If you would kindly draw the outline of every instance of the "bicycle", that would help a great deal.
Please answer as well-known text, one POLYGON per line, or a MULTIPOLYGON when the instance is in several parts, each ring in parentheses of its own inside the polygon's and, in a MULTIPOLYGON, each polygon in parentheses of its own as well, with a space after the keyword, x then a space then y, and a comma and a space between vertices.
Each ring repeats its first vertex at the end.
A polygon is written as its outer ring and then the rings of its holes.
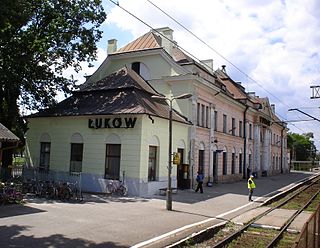
POLYGON ((123 181, 119 180, 109 180, 108 184, 106 186, 106 192, 111 195, 116 193, 122 196, 126 196, 128 191, 128 189, 126 185, 125 186, 124 177, 125 172, 123 172, 123 181))
POLYGON ((1 199, 1 201, 4 203, 15 203, 19 204, 23 202, 23 194, 18 190, 14 184, 12 182, 4 186, 4 188, 0 187, 2 188, 1 199))

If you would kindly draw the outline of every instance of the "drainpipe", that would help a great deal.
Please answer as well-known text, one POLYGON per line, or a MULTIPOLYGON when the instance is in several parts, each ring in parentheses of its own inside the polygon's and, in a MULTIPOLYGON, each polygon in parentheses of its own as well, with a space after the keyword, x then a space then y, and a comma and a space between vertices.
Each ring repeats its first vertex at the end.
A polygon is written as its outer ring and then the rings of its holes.
POLYGON ((246 105, 246 108, 244 112, 243 119, 243 127, 244 143, 244 150, 243 167, 243 179, 244 179, 248 178, 246 176, 246 154, 247 140, 246 123, 246 114, 249 107, 249 106, 246 105))
POLYGON ((283 172, 283 148, 284 150, 283 144, 284 146, 283 141, 283 133, 285 129, 285 127, 283 127, 281 131, 281 143, 280 141, 281 147, 280 153, 281 159, 281 164, 280 162, 281 171, 281 175, 283 172))

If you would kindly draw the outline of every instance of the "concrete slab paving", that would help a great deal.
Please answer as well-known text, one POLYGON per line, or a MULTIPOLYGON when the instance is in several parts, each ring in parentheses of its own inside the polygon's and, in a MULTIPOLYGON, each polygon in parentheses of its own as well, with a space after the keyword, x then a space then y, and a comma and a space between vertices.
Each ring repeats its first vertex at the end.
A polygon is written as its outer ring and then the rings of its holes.
POLYGON ((265 212, 271 208, 268 207, 258 207, 260 208, 252 209, 232 219, 231 221, 236 224, 240 225, 244 225, 261 214, 265 212))
POLYGON ((293 222, 289 225, 288 230, 288 231, 292 232, 296 232, 296 233, 301 231, 304 225, 308 220, 311 217, 312 213, 313 212, 304 211, 300 213, 293 222))
POLYGON ((276 209, 274 210, 252 224, 252 226, 268 228, 277 229, 277 230, 281 229, 281 227, 285 225, 289 218, 296 213, 296 210, 276 209))
POLYGON ((204 194, 197 193, 191 190, 179 190, 177 194, 173 194, 173 211, 166 211, 166 197, 157 195, 147 198, 125 197, 113 197, 102 195, 86 195, 85 201, 81 203, 50 201, 44 199, 30 198, 23 206, 0 206, 0 232, 1 248, 14 247, 49 247, 62 248, 87 247, 91 248, 116 247, 121 248, 134 246, 139 247, 158 247, 172 242, 174 237, 181 238, 199 230, 231 219, 240 214, 257 207, 266 199, 268 194, 273 195, 287 185, 294 183, 315 174, 299 172, 260 178, 255 179, 257 187, 254 193, 254 202, 248 203, 248 193, 247 184, 245 180, 239 182, 215 184, 211 187, 204 187, 204 194))

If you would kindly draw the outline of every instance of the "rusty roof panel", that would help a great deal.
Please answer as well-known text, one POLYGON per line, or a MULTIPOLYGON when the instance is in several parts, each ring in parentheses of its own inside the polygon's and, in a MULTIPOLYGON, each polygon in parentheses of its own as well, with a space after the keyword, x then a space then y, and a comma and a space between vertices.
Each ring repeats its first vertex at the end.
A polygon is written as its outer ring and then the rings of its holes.
POLYGON ((5 141, 8 142, 17 141, 20 139, 8 129, 2 124, 0 122, 0 140, 1 142, 5 141))

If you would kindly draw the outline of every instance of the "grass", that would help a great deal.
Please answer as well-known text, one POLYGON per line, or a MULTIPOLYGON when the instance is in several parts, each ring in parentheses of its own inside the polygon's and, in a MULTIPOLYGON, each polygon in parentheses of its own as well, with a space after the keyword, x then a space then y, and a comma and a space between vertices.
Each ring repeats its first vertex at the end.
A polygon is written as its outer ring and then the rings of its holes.
POLYGON ((289 248, 293 247, 293 245, 295 242, 299 234, 291 233, 290 233, 287 232, 283 234, 282 238, 277 245, 276 248, 289 248))

